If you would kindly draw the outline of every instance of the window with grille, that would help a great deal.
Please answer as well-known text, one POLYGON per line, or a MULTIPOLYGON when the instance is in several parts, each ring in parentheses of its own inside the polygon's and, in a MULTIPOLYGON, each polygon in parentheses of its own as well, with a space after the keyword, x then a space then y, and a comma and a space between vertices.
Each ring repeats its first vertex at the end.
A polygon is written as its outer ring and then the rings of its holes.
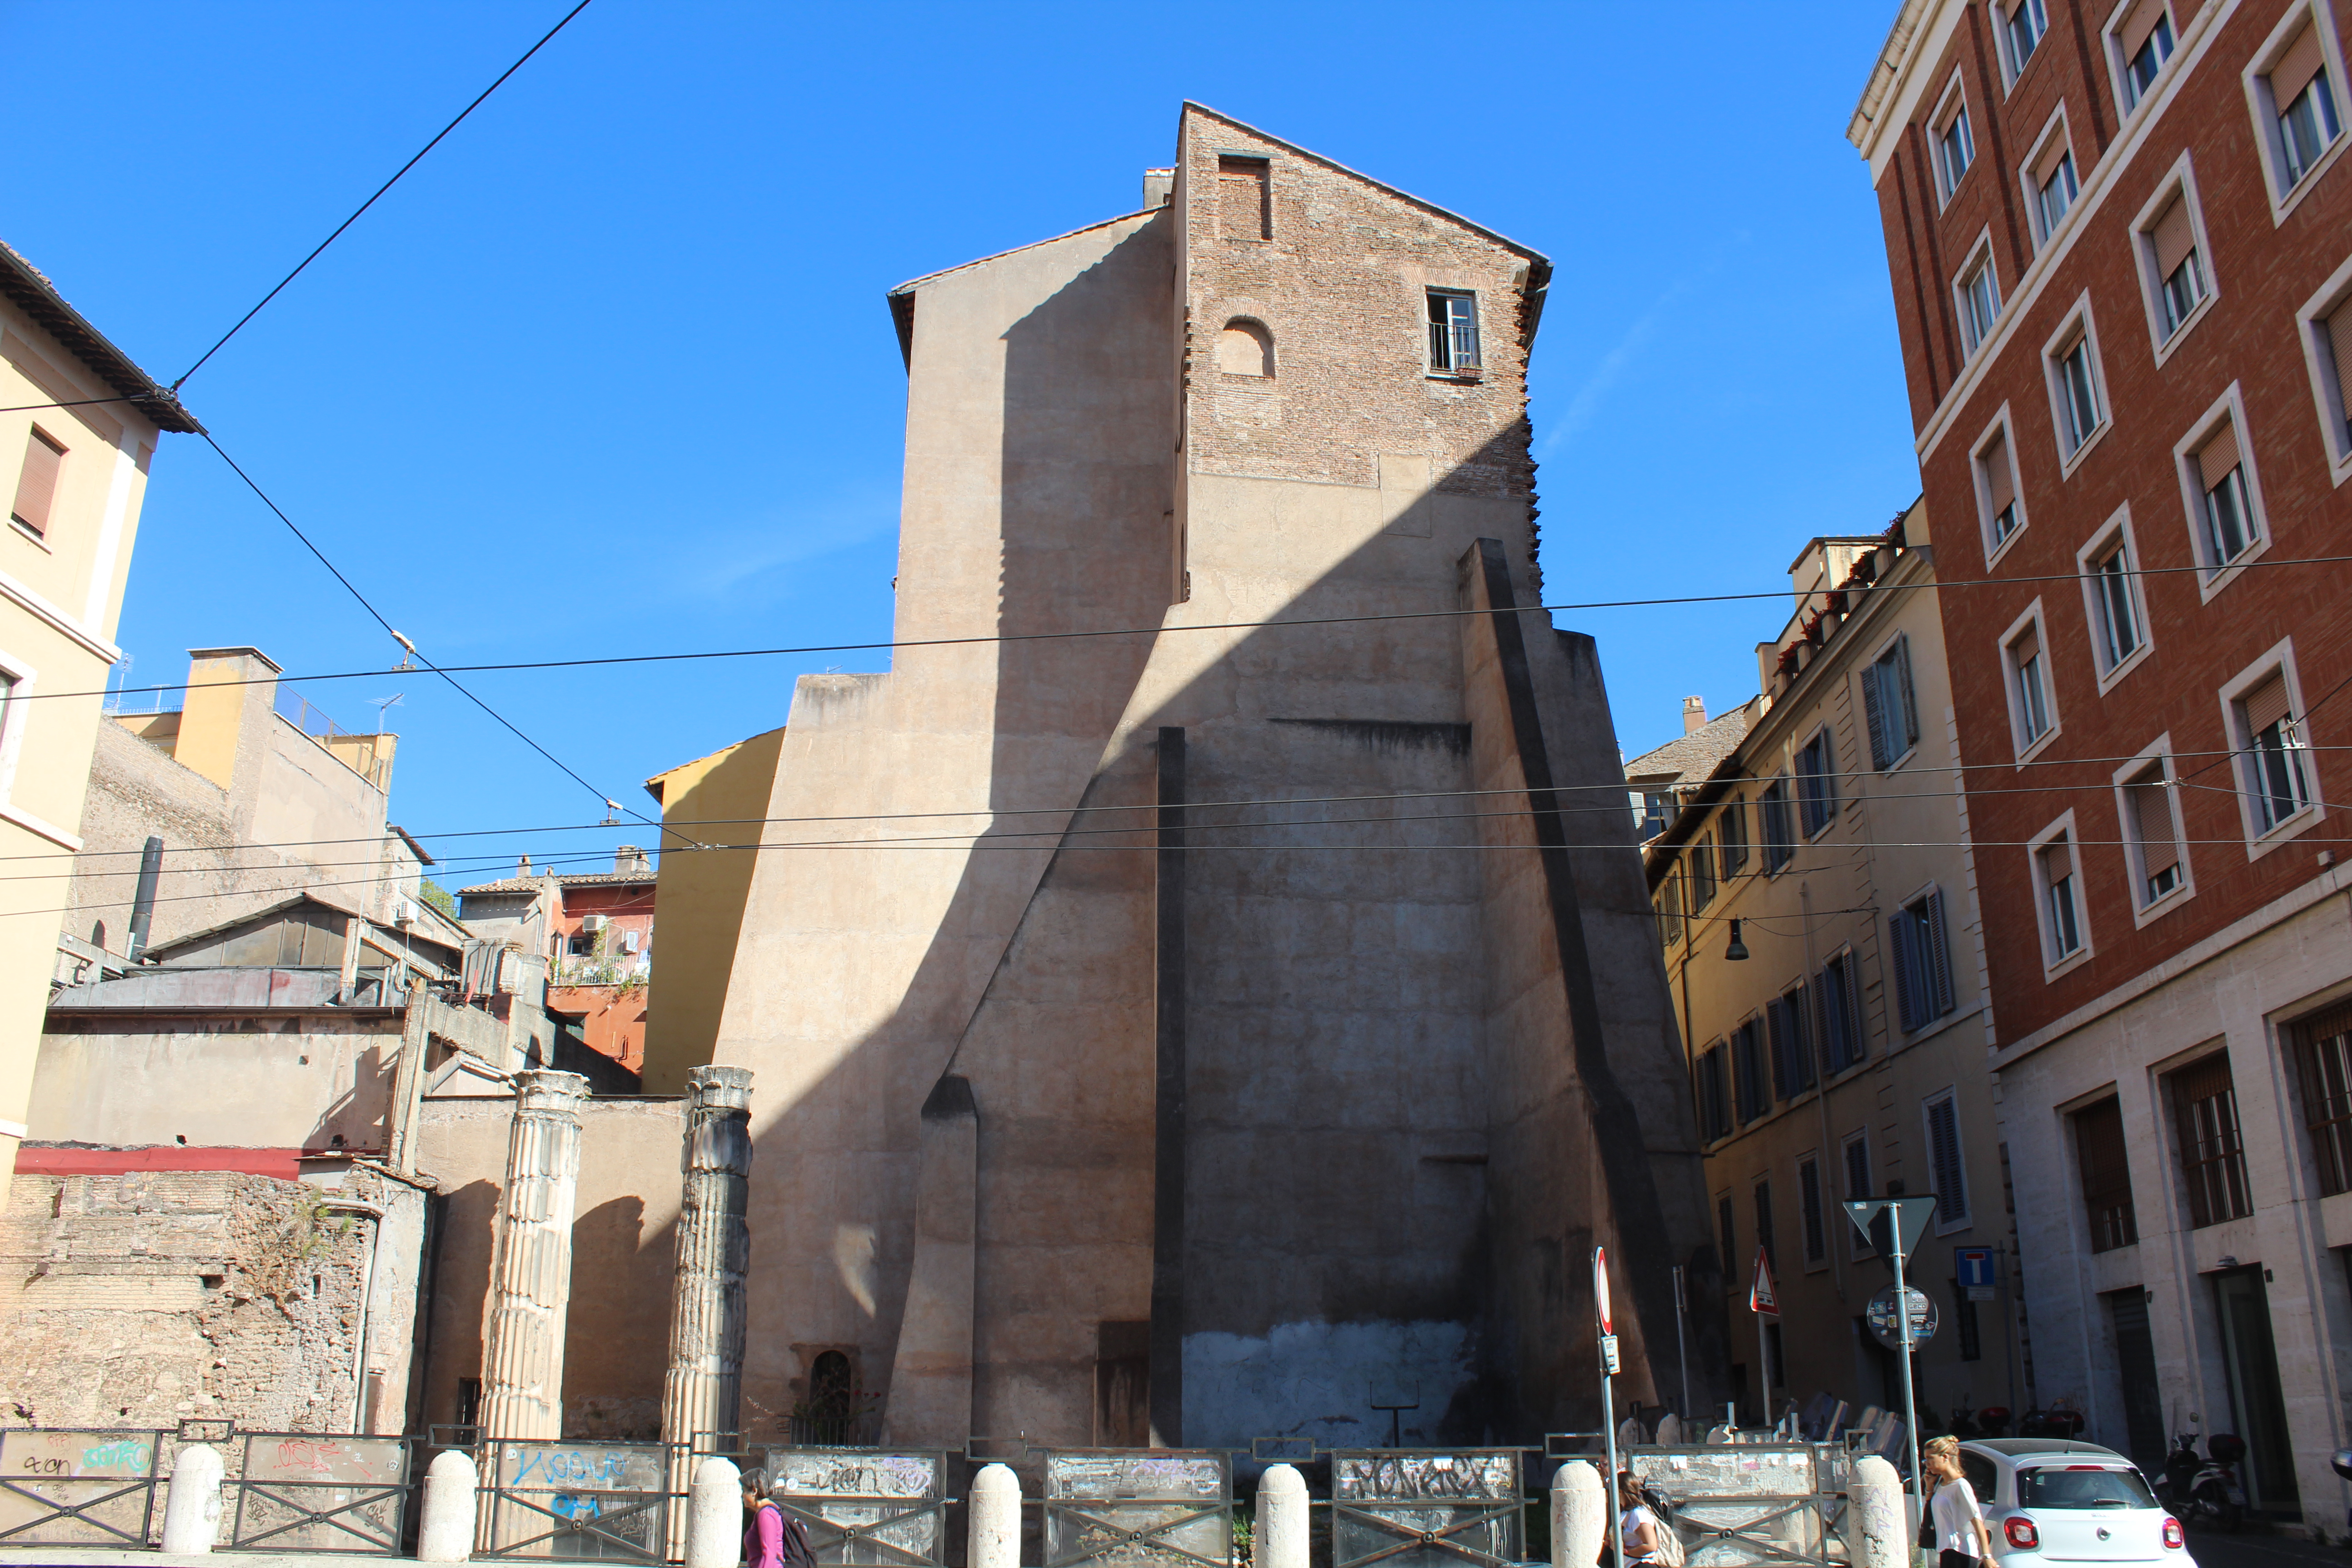
POLYGON ((2047 671, 2038 621, 2027 624, 2005 647, 2020 752, 2029 749, 2053 730, 2053 723, 2047 685, 2047 671))
POLYGON ((1758 1244, 1769 1265, 1777 1268, 1770 1184, 1767 1182, 1759 1182, 1753 1191, 1753 1196, 1758 1244))
POLYGON ((1794 853, 1795 837, 1790 826, 1787 778, 1783 775, 1773 780, 1759 795, 1759 808, 1765 870, 1776 873, 1788 864, 1794 853))
POLYGON ((1827 1227, 1819 1160, 1808 1158, 1799 1162, 1798 1172, 1804 1258, 1808 1264, 1819 1264, 1826 1259, 1827 1227))
POLYGON ((2308 20, 2266 75, 2277 132, 2276 150, 2282 191, 2299 184, 2341 132, 2338 111, 2327 73, 2318 27, 2308 20))
POLYGON ((1816 732, 1797 752, 1796 764, 1804 836, 1809 839, 1821 834, 1834 818, 1837 797, 1830 734, 1825 728, 1816 732))
MULTIPOLYGON (((1843 1171, 1843 1195, 1845 1201, 1859 1201, 1877 1195, 1873 1191, 1870 1157, 1866 1132, 1855 1132, 1845 1139, 1841 1150, 1843 1171)), ((1873 1256, 1874 1250, 1867 1239, 1849 1226, 1849 1238, 1853 1256, 1859 1258, 1873 1256)))
POLYGON ((1717 837, 1720 875, 1727 883, 1745 868, 1748 856, 1748 839, 1746 804, 1735 796, 1727 802, 1717 818, 1717 837))
POLYGON ((1943 900, 1939 890, 1933 890, 1906 906, 1889 921, 1890 946, 1893 953, 1899 1016, 1905 1032, 1916 1032, 1955 1008, 1943 900))
POLYGON ((2226 1052, 2218 1052, 2172 1074, 2168 1081, 2175 1111, 2175 1131, 2183 1174, 2189 1192, 2192 1227, 2200 1228, 2252 1214, 2231 1071, 2226 1052))
POLYGON ((1849 951, 1832 956, 1817 977, 1816 987, 1828 1071, 1832 1075, 1860 1061, 1864 1054, 1859 986, 1855 960, 1849 951))
POLYGON ((2189 458, 2202 496, 2202 532, 2200 542, 2208 572, 2216 571, 2238 559, 2261 537, 2244 474, 2243 450, 2235 422, 2225 420, 2189 458))
POLYGON ((2111 1098, 2075 1114, 2073 1118, 2083 1194, 2095 1253, 2137 1243, 2137 1237, 2124 1126, 2118 1100, 2111 1098))
POLYGON ((2179 330, 2208 292, 2186 187, 2167 205, 2146 232, 2154 268, 2163 334, 2168 339, 2179 330))
POLYGON ((1731 1130, 1730 1106, 1727 1093, 1725 1047, 1719 1042, 1702 1054, 1698 1063, 1699 1107, 1703 1134, 1710 1142, 1725 1137, 1731 1130))
POLYGON ((1805 987, 1801 984, 1769 1004, 1767 1011, 1776 1087, 1780 1099, 1787 1100, 1813 1086, 1817 1077, 1805 987))
POLYGON ((1752 1018, 1739 1026, 1732 1034, 1731 1042, 1739 1121, 1744 1124, 1759 1120, 1772 1105, 1771 1087, 1765 1058, 1765 1045, 1759 1021, 1752 1018))
POLYGON ((2324 1195, 2333 1195, 2352 1190, 2352 1007, 2339 1007, 2298 1026, 2301 1089, 2304 1112, 2324 1195))
POLYGON ((1482 363, 1475 293, 1432 289, 1427 294, 1431 372, 1439 374, 1468 374, 1479 372, 1482 363))
POLYGON ((2123 826, 2136 876, 2136 892, 2139 905, 2144 909, 2184 886, 2185 873, 2167 763, 2160 759, 2123 785, 2123 826))
POLYGON ((2053 359, 2062 417, 2061 430, 2069 457, 2081 449, 2096 431, 2104 419, 2088 334, 2076 335, 2056 353, 2053 359))
POLYGON ((2042 894, 2046 964, 2054 965, 2082 952, 2084 943, 2074 854, 2069 836, 2062 833, 2035 850, 2035 878, 2042 894))
POLYGON ((2270 833, 2311 804, 2306 743, 2293 706, 2284 670, 2273 670, 2245 693, 2236 703, 2243 746, 2240 760, 2258 835, 2270 833))
POLYGON ((2113 34, 2121 67, 2121 84, 2126 110, 2137 108, 2158 79, 2174 49, 2175 38, 2171 20, 2163 0, 2140 0, 2113 34))
POLYGON ((45 535, 50 527, 52 510, 67 448, 37 426, 29 433, 12 510, 13 521, 37 535, 45 535))
POLYGON ((2006 427, 1997 431, 1990 441, 1977 456, 1985 500, 1988 554, 1998 550, 2022 523, 2023 518, 2017 494, 2014 467, 2006 427))
POLYGON ((1967 1222, 1970 1213, 1956 1095, 1948 1091, 1925 1101, 1924 1106, 1930 1177, 1937 1202, 1937 1221, 1939 1227, 1953 1227, 1967 1222))
POLYGON ((1892 646, 1863 672, 1863 687, 1873 766, 1883 773, 1914 749, 1919 738, 1918 718, 1906 636, 1898 635, 1892 646))

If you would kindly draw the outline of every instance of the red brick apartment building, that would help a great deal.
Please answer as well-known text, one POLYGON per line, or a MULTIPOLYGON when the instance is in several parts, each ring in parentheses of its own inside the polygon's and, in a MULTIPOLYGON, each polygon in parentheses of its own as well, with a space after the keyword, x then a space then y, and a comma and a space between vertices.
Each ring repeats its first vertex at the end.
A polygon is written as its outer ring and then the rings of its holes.
POLYGON ((1983 935, 1979 941, 2038 1398, 2082 1407, 2095 1436, 2151 1462, 2191 1423, 2246 1438, 2256 1506, 2339 1530, 2347 1497, 2326 1457, 2352 1440, 2352 946, 2344 837, 2352 743, 2352 184, 2343 41, 2352 13, 2344 0, 1906 0, 1850 126, 1880 200, 1937 573, 1983 935))

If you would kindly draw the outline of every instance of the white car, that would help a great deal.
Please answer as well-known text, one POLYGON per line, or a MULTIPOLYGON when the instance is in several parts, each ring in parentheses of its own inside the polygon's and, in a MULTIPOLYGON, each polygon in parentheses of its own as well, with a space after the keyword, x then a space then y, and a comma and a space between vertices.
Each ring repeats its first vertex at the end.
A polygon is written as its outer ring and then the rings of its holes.
POLYGON ((2194 1568, 2181 1524, 2158 1501, 2142 1472, 2126 1457, 2104 1447, 2081 1441, 2047 1438, 1965 1439, 1961 1445, 1962 1469, 1976 1493, 1990 1531, 1995 1560, 2005 1568, 2037 1568, 2045 1563, 2149 1564, 2153 1568, 2194 1568))

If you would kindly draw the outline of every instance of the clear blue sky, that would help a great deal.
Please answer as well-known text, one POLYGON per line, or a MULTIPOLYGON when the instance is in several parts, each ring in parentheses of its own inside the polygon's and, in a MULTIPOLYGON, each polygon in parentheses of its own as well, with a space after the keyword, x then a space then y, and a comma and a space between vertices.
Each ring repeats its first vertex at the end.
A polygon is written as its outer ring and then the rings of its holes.
MULTIPOLYGON (((1558 267, 1533 364, 1547 593, 1554 600, 1776 588, 1805 537, 1879 529, 1917 492, 1883 246, 1866 172, 1842 133, 1896 4, 1665 7, 1585 5, 798 5, 597 0, 184 387, 188 405, 403 630, 440 663, 887 638, 905 380, 883 293, 897 282, 1132 209, 1143 168, 1170 162, 1178 102, 1191 96, 1546 250, 1558 267)), ((148 370, 167 382, 567 7, 562 4, 136 6, 99 28, 81 8, 19 3, 5 11, 11 72, 12 157, 0 232, 148 370)), ((181 679, 189 646, 255 644, 295 674, 391 663, 383 635, 194 437, 168 436, 151 480, 121 631, 139 679, 181 679)), ((883 668, 881 655, 474 677, 488 700, 606 794, 649 813, 645 776, 783 721, 793 676, 806 668, 883 668)), ((404 692, 393 817, 417 832, 594 820, 592 797, 426 674, 301 688, 347 729, 369 728, 374 700, 404 692)), ((1720 710, 1755 690, 1754 643, 1779 631, 1785 604, 1563 616, 1597 636, 1628 755, 1672 736, 1686 692, 1720 710)), ((499 856, 653 840, 641 829, 481 842, 499 856)))

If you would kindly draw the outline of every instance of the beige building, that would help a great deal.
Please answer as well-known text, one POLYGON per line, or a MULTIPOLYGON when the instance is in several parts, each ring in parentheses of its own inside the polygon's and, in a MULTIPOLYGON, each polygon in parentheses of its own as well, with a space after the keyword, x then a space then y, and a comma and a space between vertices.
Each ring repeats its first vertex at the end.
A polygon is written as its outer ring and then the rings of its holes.
POLYGON ((62 299, 49 281, 13 250, 0 245, 0 474, 13 474, 10 525, 0 538, 0 855, 18 868, 55 869, 55 879, 18 880, 0 919, 0 1204, 21 1142, 58 924, 74 853, 80 850, 84 794, 108 671, 121 656, 114 639, 149 466, 162 431, 197 433, 201 428, 172 397, 62 299), (87 692, 87 697, 43 700, 49 692, 87 692))
MULTIPOLYGON (((1790 569, 1796 610, 1777 637, 1757 647, 1764 694, 1725 720, 1745 734, 1708 773, 1691 779, 1645 858, 1662 939, 1690 1050, 1708 1189, 1727 1268, 1724 1289, 1743 1415, 1778 1415, 1825 1394, 1852 1408, 1901 1409, 1900 1363, 1862 1324, 1865 1302, 1892 1280, 1837 1206, 1853 1196, 1934 1194, 1939 1205, 1908 1279, 1937 1301, 1942 1327, 1917 1357, 1919 1404, 1940 1423, 1959 1405, 2018 1407, 2026 1387, 2004 1325, 2013 1279, 1983 1302, 1957 1289, 1957 1248, 2014 1249, 1990 1081, 1973 887, 1925 510, 1916 505, 1883 536, 1813 539, 1790 569), (1747 1308, 1759 1247, 1772 1260, 1781 1316, 1762 1324, 1747 1308)), ((1662 773, 1674 761, 1656 752, 1628 763, 1628 779, 1662 773)), ((1660 751, 1689 751, 1694 735, 1660 751)))
MULTIPOLYGON (((1655 1400, 1675 1373, 1674 1266, 1716 1274, 1685 1081, 1592 643, 1539 614, 1525 371, 1551 268, 1541 255, 1442 208, 1195 104, 1184 107, 1173 169, 1147 173, 1143 209, 904 285, 890 295, 910 374, 896 636, 903 647, 887 674, 803 676, 795 689, 716 1040, 717 1060, 757 1072, 746 1431, 781 1431, 821 1384, 855 1389, 890 1441, 957 1445, 972 1433, 1053 1444, 1389 1441, 1452 1441, 1590 1426, 1596 1412, 1590 1252, 1611 1247, 1629 1390, 1655 1400)), ((1693 1326, 1700 1389, 1720 1379, 1719 1317, 1693 1326)))

